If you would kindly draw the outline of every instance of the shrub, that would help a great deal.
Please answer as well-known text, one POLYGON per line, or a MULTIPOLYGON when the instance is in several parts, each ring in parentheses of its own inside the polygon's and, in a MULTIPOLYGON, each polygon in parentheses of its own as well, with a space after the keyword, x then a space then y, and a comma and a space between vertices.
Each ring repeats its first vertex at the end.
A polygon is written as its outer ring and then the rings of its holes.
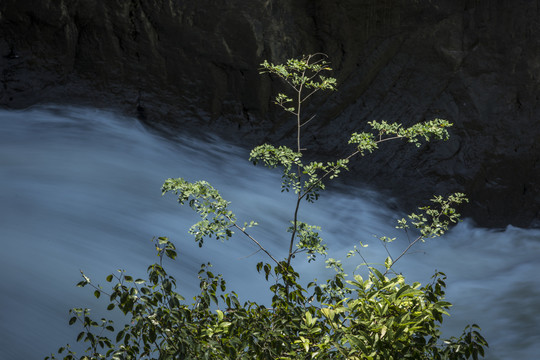
MULTIPOLYGON (((121 271, 105 278, 112 285, 109 291, 94 283, 84 274, 79 286, 92 288, 96 297, 107 297, 107 310, 119 309, 130 321, 117 331, 110 320, 104 319, 99 322, 92 320, 88 309, 72 308, 69 323, 83 326, 76 340, 89 344, 85 355, 78 356, 67 346, 57 351, 65 359, 380 359, 475 359, 483 355, 487 343, 480 333, 477 325, 467 326, 459 338, 441 339, 440 326, 451 305, 444 300, 446 276, 441 271, 434 274, 431 283, 423 286, 417 282, 407 283, 404 277, 393 270, 393 266, 417 243, 444 234, 452 224, 460 220, 454 207, 467 200, 463 194, 457 193, 447 197, 437 196, 418 212, 398 221, 397 227, 418 236, 397 256, 391 256, 389 245, 394 239, 382 236, 378 239, 387 249, 389 255, 380 266, 370 266, 361 254, 362 242, 346 256, 360 256, 362 261, 358 266, 366 269, 366 276, 346 274, 340 261, 332 258, 326 260, 327 266, 335 270, 334 276, 322 283, 311 282, 305 287, 301 285, 300 274, 294 270, 293 259, 305 252, 309 263, 326 254, 328 247, 319 235, 319 227, 301 221, 301 203, 316 201, 325 187, 325 181, 333 179, 346 170, 352 157, 368 155, 387 141, 400 139, 420 146, 422 141, 448 138, 449 122, 438 118, 406 128, 399 124, 374 121, 369 123, 373 131, 352 134, 348 143, 355 147, 349 156, 332 162, 303 162, 302 130, 315 116, 304 116, 303 106, 317 91, 335 91, 336 79, 323 75, 331 69, 324 54, 313 54, 277 65, 264 61, 260 72, 277 76, 287 83, 290 94, 279 93, 274 102, 294 118, 297 130, 296 149, 266 144, 253 149, 249 157, 252 163, 282 169, 282 190, 294 192, 296 198, 287 244, 287 257, 279 260, 265 248, 263 242, 251 236, 248 229, 257 225, 254 221, 241 223, 229 208, 229 203, 206 181, 189 182, 181 178, 165 180, 162 193, 175 193, 180 204, 187 204, 200 215, 200 220, 188 230, 202 248, 206 239, 226 240, 234 236, 241 236, 257 245, 267 260, 258 263, 255 270, 268 282, 271 295, 271 308, 248 300, 242 304, 234 291, 227 292, 225 279, 211 272, 210 264, 203 264, 199 272, 200 292, 189 305, 176 290, 176 279, 165 270, 163 258, 176 259, 177 253, 174 244, 165 236, 154 239, 160 262, 148 266, 148 279, 135 279, 121 271)), ((46 359, 57 359, 55 354, 46 359)))

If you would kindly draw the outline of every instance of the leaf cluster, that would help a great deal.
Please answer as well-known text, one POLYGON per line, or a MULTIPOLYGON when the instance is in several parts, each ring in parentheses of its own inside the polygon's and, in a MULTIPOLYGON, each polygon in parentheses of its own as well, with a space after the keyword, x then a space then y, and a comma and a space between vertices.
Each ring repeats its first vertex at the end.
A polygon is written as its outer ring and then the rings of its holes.
MULTIPOLYGON (((118 309, 129 318, 129 324, 115 331, 112 321, 103 319, 99 322, 92 320, 88 309, 73 309, 69 325, 81 324, 84 329, 76 340, 89 343, 86 355, 79 356, 67 346, 59 349, 58 354, 66 353, 63 359, 324 359, 368 359, 373 360, 402 359, 476 359, 484 354, 485 340, 478 331, 478 326, 467 327, 459 338, 441 339, 440 326, 451 305, 444 300, 445 278, 444 273, 436 273, 431 284, 422 286, 418 283, 407 284, 402 275, 387 276, 371 266, 367 278, 355 274, 352 280, 346 280, 347 275, 340 270, 323 285, 311 281, 305 289, 299 282, 299 274, 284 262, 275 266, 261 262, 256 266, 267 280, 271 279, 272 306, 268 307, 252 302, 241 303, 235 292, 226 293, 226 280, 210 271, 210 264, 203 264, 198 274, 200 292, 189 305, 176 290, 177 280, 160 264, 153 264, 148 269, 148 279, 135 279, 121 271, 106 278, 113 288, 108 292, 95 285, 85 274, 79 286, 93 288, 95 296, 108 299, 108 310, 118 309)), ((173 253, 163 252, 167 248, 171 251, 175 246, 164 237, 157 242, 158 255, 173 258, 173 253)), ((57 359, 55 354, 46 359, 57 359)))
POLYGON ((374 132, 369 132, 353 133, 348 144, 356 144, 358 152, 363 155, 367 152, 371 153, 378 148, 379 144, 389 140, 404 139, 420 148, 421 144, 420 139, 423 138, 426 142, 432 139, 441 140, 447 140, 449 136, 447 128, 453 125, 446 120, 440 119, 436 119, 428 121, 422 122, 406 128, 398 123, 389 123, 385 121, 372 121, 368 122, 374 132))
MULTIPOLYGON (((467 326, 460 337, 442 338, 440 327, 451 306, 445 299, 445 274, 436 272, 430 284, 407 283, 402 275, 394 272, 394 266, 417 242, 443 235, 460 217, 454 207, 468 200, 460 192, 447 197, 435 196, 429 205, 398 221, 398 228, 418 234, 398 256, 393 256, 388 246, 396 239, 385 236, 376 236, 389 255, 382 265, 368 263, 360 250, 369 245, 361 243, 348 253, 347 257, 359 255, 363 260, 349 280, 340 260, 326 259, 326 266, 335 270, 335 275, 320 284, 315 280, 305 285, 291 263, 297 254, 305 253, 309 262, 327 254, 328 247, 320 235, 321 227, 300 221, 299 211, 302 201, 315 202, 325 188, 324 181, 334 179, 348 169, 352 157, 374 152, 383 142, 401 139, 418 146, 424 141, 448 139, 449 121, 436 119, 405 127, 401 124, 382 121, 369 121, 371 130, 352 134, 348 143, 356 146, 349 156, 333 161, 304 163, 300 129, 314 118, 304 119, 301 106, 319 90, 335 90, 336 79, 322 75, 331 69, 324 54, 312 54, 277 65, 264 61, 260 72, 277 76, 288 84, 293 95, 278 93, 275 103, 294 116, 297 128, 297 149, 267 144, 255 147, 250 154, 250 162, 282 170, 281 191, 296 193, 296 204, 291 222, 287 256, 283 260, 271 254, 248 230, 258 224, 252 220, 239 225, 229 203, 206 181, 189 182, 182 178, 166 179, 161 194, 174 193, 180 205, 187 204, 201 217, 189 230, 201 248, 205 239, 227 240, 237 233, 258 246, 274 263, 259 262, 255 268, 269 285, 271 307, 249 301, 241 303, 235 291, 227 292, 226 282, 221 275, 214 275, 209 263, 202 264, 198 275, 200 292, 189 303, 177 290, 177 280, 165 270, 163 259, 173 260, 178 256, 174 245, 166 236, 153 239, 159 262, 148 266, 146 279, 135 279, 121 270, 106 277, 110 290, 94 284, 83 272, 78 286, 91 288, 96 298, 106 299, 108 311, 119 310, 130 322, 116 330, 111 320, 91 320, 89 309, 73 308, 69 324, 83 326, 76 340, 88 344, 84 355, 78 356, 69 346, 58 348, 58 355, 68 360, 75 359, 328 359, 382 360, 396 359, 479 359, 488 345, 476 325, 467 326), (355 273, 360 267, 368 273, 364 277, 355 273)), ((54 354, 46 359, 57 359, 54 354)))
POLYGON ((402 229, 407 229, 410 227, 409 222, 420 231, 422 240, 429 238, 437 237, 442 235, 448 230, 450 225, 457 223, 460 219, 460 214, 456 211, 455 206, 468 201, 464 193, 455 193, 445 198, 441 196, 436 196, 430 200, 434 204, 418 208, 423 211, 419 214, 413 213, 408 216, 409 220, 403 218, 399 220, 397 228, 402 229))
POLYGON ((277 76, 292 88, 293 92, 297 96, 295 100, 288 95, 280 92, 276 97, 274 102, 284 110, 295 115, 299 115, 300 105, 306 101, 314 94, 320 90, 336 90, 336 79, 322 75, 323 72, 332 70, 327 61, 325 54, 318 53, 318 54, 305 55, 298 59, 288 59, 285 64, 274 64, 265 60, 261 65, 260 74, 269 73, 277 76), (303 90, 307 90, 307 93, 303 90))
POLYGON ((202 247, 205 238, 214 238, 218 240, 228 240, 233 234, 232 228, 236 221, 235 215, 228 208, 230 203, 222 198, 218 191, 205 181, 199 181, 191 183, 182 178, 171 179, 166 180, 162 187, 162 194, 171 192, 178 196, 178 203, 183 204, 188 203, 190 207, 200 215, 201 220, 196 223, 189 229, 189 233, 194 235, 199 247, 202 247))

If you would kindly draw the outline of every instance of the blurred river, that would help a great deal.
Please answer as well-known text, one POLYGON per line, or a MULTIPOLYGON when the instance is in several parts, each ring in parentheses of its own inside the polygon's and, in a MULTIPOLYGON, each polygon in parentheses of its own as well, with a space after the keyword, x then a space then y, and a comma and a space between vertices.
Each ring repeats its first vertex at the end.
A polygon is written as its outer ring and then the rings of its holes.
MULTIPOLYGON (((196 274, 201 263, 209 261, 214 264, 214 273, 224 273, 230 290, 235 290, 245 299, 265 301, 267 286, 254 270, 254 264, 265 259, 245 238, 235 237, 225 244, 207 240, 200 250, 186 231, 196 218, 189 209, 178 206, 172 196, 161 197, 161 184, 168 177, 183 177, 191 181, 206 179, 230 201, 241 222, 255 220, 261 225, 251 232, 277 256, 285 256, 287 239, 284 232, 292 215, 294 200, 291 195, 279 193, 280 173, 251 165, 247 151, 210 138, 205 143, 180 136, 167 139, 146 129, 134 119, 95 109, 49 106, 20 111, 0 111, 0 275, 3 281, 0 296, 0 360, 41 359, 68 342, 73 345, 79 329, 68 326, 68 308, 89 306, 96 318, 111 315, 103 310, 105 301, 96 300, 89 289, 76 288, 81 269, 97 283, 105 284, 104 277, 120 268, 135 276, 144 277, 147 266, 156 260, 151 240, 153 236, 169 236, 180 251, 179 260, 165 264, 178 279, 180 292, 189 299, 197 289, 196 274)), ((534 359, 540 352, 540 232, 509 227, 503 231, 480 229, 465 221, 456 227, 446 236, 420 245, 395 265, 410 281, 427 282, 436 268, 448 275, 447 297, 454 305, 451 318, 445 320, 445 336, 459 336, 466 323, 478 323, 490 344, 487 359, 534 359)), ((347 251, 360 241, 371 244, 364 253, 369 262, 382 262, 386 253, 372 235, 401 236, 394 228, 395 220, 403 215, 389 210, 384 199, 372 191, 347 189, 347 192, 333 191, 325 193, 315 205, 304 206, 303 221, 320 225, 333 257, 344 259, 347 251)), ((310 264, 297 257, 296 268, 322 280, 327 272, 322 259, 310 264)), ((397 255, 406 244, 405 238, 396 242, 391 249, 397 255)), ((350 270, 362 260, 354 258, 344 262, 350 270)))

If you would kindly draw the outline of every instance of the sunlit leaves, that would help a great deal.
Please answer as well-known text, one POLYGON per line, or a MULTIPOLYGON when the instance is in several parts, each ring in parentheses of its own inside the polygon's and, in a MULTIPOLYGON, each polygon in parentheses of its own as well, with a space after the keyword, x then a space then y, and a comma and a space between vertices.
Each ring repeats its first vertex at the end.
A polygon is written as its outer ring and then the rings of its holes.
POLYGON ((297 252, 306 252, 308 257, 308 262, 315 260, 317 254, 323 255, 327 255, 327 245, 322 242, 322 238, 319 234, 320 228, 319 226, 315 226, 309 225, 303 222, 297 221, 296 226, 290 226, 287 231, 290 233, 294 232, 297 239, 296 248, 297 246, 297 252))
POLYGON ((240 227, 226 200, 206 181, 189 182, 181 178, 165 180, 162 194, 173 192, 180 203, 189 205, 201 218, 189 230, 201 247, 205 238, 229 239, 237 229, 260 247, 276 264, 257 262, 256 269, 269 284, 271 303, 242 302, 234 291, 227 292, 226 282, 220 274, 212 272, 210 263, 202 264, 198 273, 199 291, 189 302, 176 290, 184 285, 167 272, 164 260, 174 261, 178 254, 175 246, 166 236, 152 239, 159 261, 147 267, 147 278, 134 278, 121 269, 105 278, 110 289, 105 290, 81 272, 82 280, 76 286, 91 288, 96 299, 107 302, 106 310, 118 310, 127 317, 125 325, 116 331, 111 320, 93 320, 88 309, 76 308, 70 311, 69 325, 83 327, 76 339, 88 345, 83 356, 78 356, 68 346, 57 349, 65 360, 100 359, 346 359, 356 360, 419 359, 459 360, 483 356, 487 343, 480 333, 477 325, 468 326, 459 338, 441 339, 440 325, 452 304, 444 300, 445 274, 436 272, 430 284, 407 283, 404 276, 393 271, 396 263, 416 241, 441 235, 460 218, 454 207, 466 200, 463 194, 457 193, 445 198, 440 196, 434 197, 431 205, 420 208, 421 212, 398 221, 398 227, 407 231, 414 229, 420 234, 398 257, 393 257, 387 246, 397 238, 376 236, 389 255, 382 263, 368 263, 360 250, 368 246, 362 242, 347 254, 349 267, 353 256, 359 255, 363 260, 349 277, 342 262, 333 258, 326 259, 326 266, 336 271, 333 276, 320 283, 315 280, 306 284, 289 261, 298 254, 306 252, 309 263, 319 255, 327 255, 328 246, 322 242, 319 227, 299 221, 297 214, 301 200, 315 201, 325 187, 323 180, 332 180, 348 167, 350 158, 357 154, 365 155, 374 151, 385 141, 402 139, 419 146, 422 140, 447 139, 449 123, 441 118, 404 128, 401 124, 375 121, 370 122, 371 131, 353 134, 349 142, 356 146, 355 152, 346 158, 328 162, 314 161, 303 163, 300 128, 311 122, 302 120, 301 107, 308 98, 319 90, 335 90, 336 79, 322 75, 331 70, 324 55, 317 54, 289 60, 284 64, 275 65, 264 61, 261 71, 279 76, 292 88, 293 95, 278 94, 274 103, 295 116, 298 133, 298 151, 283 146, 261 145, 252 150, 249 158, 254 164, 263 163, 267 168, 282 168, 282 191, 293 191, 297 196, 294 220, 289 228, 290 240, 285 242, 289 249, 285 260, 277 260, 247 233, 246 229, 256 226, 256 221, 246 222, 240 227))
POLYGON ((227 240, 232 236, 233 232, 231 228, 235 223, 236 219, 235 215, 228 209, 229 202, 223 199, 217 190, 205 181, 199 181, 192 183, 187 181, 182 178, 172 179, 166 180, 162 187, 162 193, 172 192, 178 196, 178 202, 181 204, 188 203, 190 207, 200 215, 201 221, 197 222, 190 228, 189 232, 195 236, 195 240, 202 247, 204 239, 213 237, 219 240, 227 240))
POLYGON ((457 223, 460 219, 460 214, 456 211, 455 206, 468 201, 464 193, 455 193, 445 198, 441 196, 436 196, 430 200, 434 204, 418 208, 423 212, 408 214, 408 220, 404 218, 399 220, 397 228, 404 229, 409 228, 409 223, 413 225, 420 233, 423 238, 431 238, 440 236, 446 232, 451 224, 457 223))
POLYGON ((291 113, 297 116, 296 109, 293 105, 291 108, 290 103, 294 101, 289 97, 286 95, 282 93, 281 93, 276 96, 275 103, 281 107, 286 111, 291 113))
POLYGON ((271 73, 280 77, 287 83, 297 91, 304 87, 308 89, 327 90, 336 90, 336 78, 326 77, 322 75, 322 71, 332 71, 329 65, 324 54, 313 54, 311 55, 305 55, 298 59, 290 59, 284 64, 272 64, 265 60, 261 65, 261 69, 260 73, 271 73))
POLYGON ((355 144, 360 154, 364 156, 366 152, 371 153, 377 149, 380 143, 390 140, 399 139, 404 139, 417 146, 421 145, 420 139, 423 138, 426 142, 432 139, 443 140, 447 140, 449 136, 447 128, 453 125, 446 120, 438 119, 419 123, 407 128, 398 123, 388 123, 385 121, 373 121, 367 122, 375 132, 353 133, 348 144, 355 144))
POLYGON ((283 171, 282 180, 282 191, 289 191, 292 189, 296 194, 300 189, 299 177, 293 168, 294 165, 301 166, 301 153, 295 152, 291 149, 284 146, 277 147, 267 144, 255 147, 251 152, 249 160, 253 162, 255 165, 261 162, 268 168, 272 168, 281 167, 283 171))
MULTIPOLYGON (((199 270, 200 291, 189 306, 175 290, 176 281, 160 264, 153 264, 148 269, 149 283, 156 284, 150 288, 138 288, 144 281, 126 281, 134 278, 121 271, 110 279, 118 281, 112 289, 111 305, 117 305, 128 317, 130 322, 116 332, 111 321, 104 319, 97 321, 92 320, 88 309, 73 309, 69 324, 83 327, 76 340, 88 344, 88 359, 189 358, 225 359, 232 357, 242 359, 369 359, 476 359, 482 356, 487 343, 480 333, 477 325, 468 326, 459 338, 441 339, 440 326, 451 304, 444 300, 445 278, 444 273, 435 273, 432 282, 422 287, 419 283, 408 284, 401 274, 387 275, 369 266, 367 276, 355 275, 347 281, 340 261, 329 259, 328 264, 338 269, 338 273, 324 284, 309 283, 306 289, 299 282, 299 274, 284 262, 274 266, 260 262, 256 269, 275 281, 270 287, 273 295, 271 308, 251 302, 241 304, 234 292, 226 293, 225 280, 210 271, 210 264, 203 264, 199 270)), ((63 359, 82 359, 65 346, 58 351, 69 353, 63 359)), ((317 228, 307 225, 299 226, 314 236, 317 228)), ((387 267, 391 266, 391 259, 386 259, 387 267)))
POLYGON ((361 133, 353 133, 349 141, 349 144, 356 144, 359 152, 364 155, 366 151, 371 153, 378 148, 378 143, 375 139, 375 136, 371 133, 367 133, 363 132, 361 133))

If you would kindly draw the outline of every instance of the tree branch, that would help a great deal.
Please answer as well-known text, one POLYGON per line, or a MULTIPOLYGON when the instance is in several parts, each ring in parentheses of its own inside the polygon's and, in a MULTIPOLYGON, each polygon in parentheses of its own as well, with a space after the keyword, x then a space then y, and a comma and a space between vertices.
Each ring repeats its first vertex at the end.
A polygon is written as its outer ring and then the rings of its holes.
MULTIPOLYGON (((235 223, 233 223, 233 226, 237 228, 239 230, 245 235, 258 246, 259 246, 260 250, 264 251, 275 263, 279 265, 279 261, 278 261, 272 256, 270 252, 265 249, 259 242, 245 231, 246 230, 242 228, 235 223)), ((227 216, 228 219, 230 220, 231 219, 227 216)))

